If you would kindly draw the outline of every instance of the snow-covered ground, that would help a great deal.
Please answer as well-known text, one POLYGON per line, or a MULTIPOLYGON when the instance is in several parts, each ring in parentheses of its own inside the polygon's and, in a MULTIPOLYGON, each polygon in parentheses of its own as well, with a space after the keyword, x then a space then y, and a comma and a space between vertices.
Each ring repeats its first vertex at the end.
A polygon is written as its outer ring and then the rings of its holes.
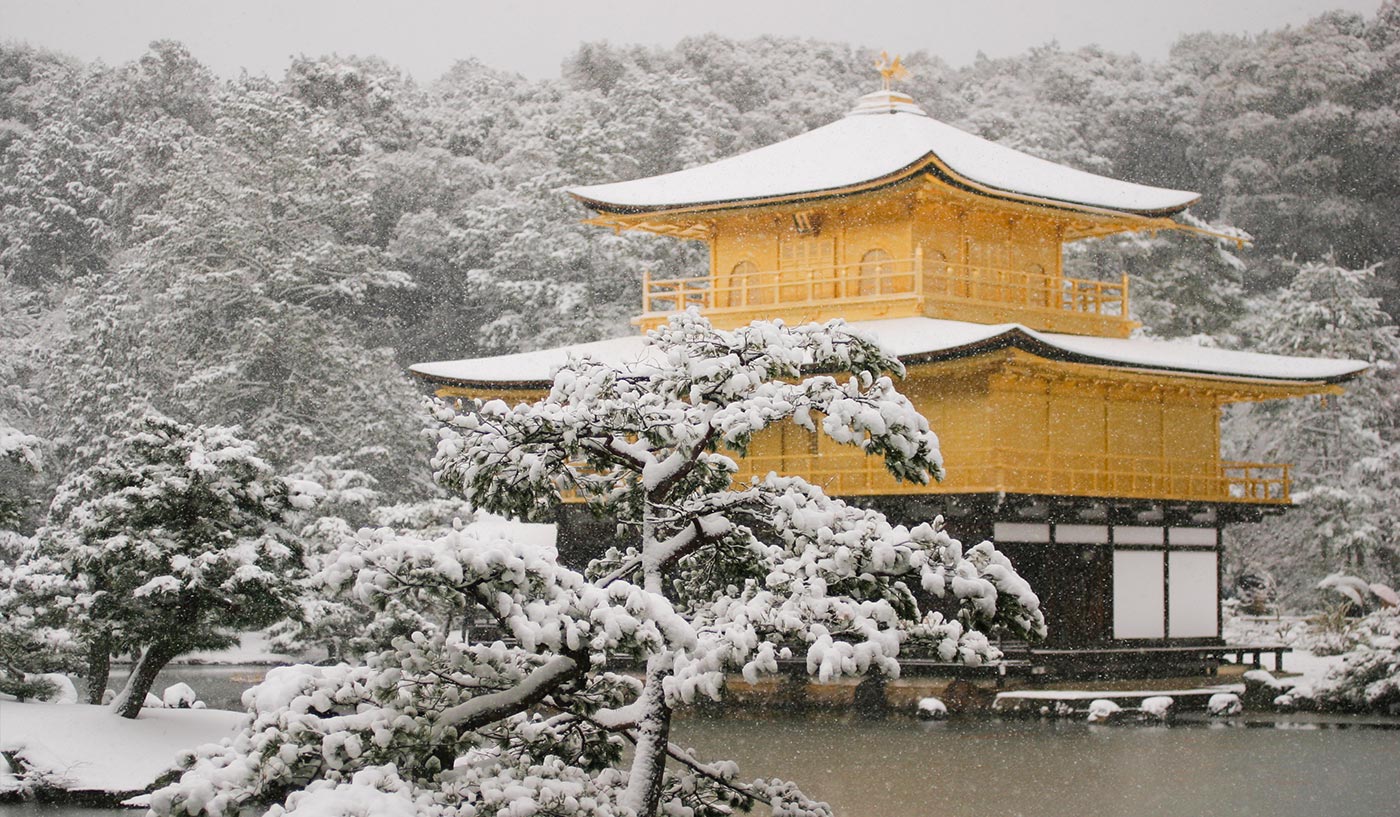
POLYGON ((1283 673, 1296 675, 1297 677, 1280 679, 1286 684, 1297 683, 1312 683, 1326 675, 1328 671, 1342 663, 1342 656, 1318 656, 1306 650, 1297 649, 1284 655, 1283 662, 1283 673))
POLYGON ((1282 676, 1298 676, 1280 678, 1287 687, 1296 684, 1311 684, 1324 676, 1333 668, 1341 664, 1341 656, 1319 656, 1302 646, 1307 643, 1308 621, 1306 617, 1293 615, 1261 616, 1230 614, 1225 619, 1223 634, 1228 643, 1280 643, 1292 646, 1293 650, 1283 656, 1282 676))
MULTIPOLYGON (((244 713, 210 709, 144 710, 135 721, 118 717, 106 707, 83 705, 60 705, 0 700, 0 753, 13 754, 30 770, 43 773, 47 785, 74 791, 121 793, 143 790, 174 765, 180 753, 231 735, 243 719, 244 713)), ((14 780, 0 778, 0 788, 16 785, 14 780)))

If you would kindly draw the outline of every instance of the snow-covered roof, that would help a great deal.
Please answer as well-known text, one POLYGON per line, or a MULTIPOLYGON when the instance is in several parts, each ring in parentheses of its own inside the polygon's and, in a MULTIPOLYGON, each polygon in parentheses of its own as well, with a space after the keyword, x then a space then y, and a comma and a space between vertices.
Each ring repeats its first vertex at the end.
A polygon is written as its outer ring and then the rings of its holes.
MULTIPOLYGON (((1235 380, 1310 383, 1338 382, 1359 374, 1370 365, 1364 361, 1286 356, 1203 347, 1187 343, 1130 338, 1126 339, 1080 336, 1036 331, 1017 324, 990 325, 920 317, 912 317, 851 323, 855 328, 868 332, 906 363, 962 357, 1007 347, 1019 348, 1045 358, 1091 364, 1182 373, 1235 380)), ((475 359, 421 363, 410 367, 414 375, 441 384, 488 387, 541 388, 551 382, 554 371, 572 356, 587 355, 608 363, 623 364, 652 360, 655 353, 643 335, 632 336, 524 353, 475 359)))
POLYGON ((698 167, 630 181, 572 188, 569 192, 595 210, 617 213, 645 212, 836 193, 896 180, 926 168, 953 185, 990 195, 1052 201, 1076 206, 1144 215, 1164 215, 1180 211, 1199 197, 1196 193, 1125 182, 1062 166, 977 137, 929 117, 905 95, 887 92, 867 95, 845 118, 781 142, 698 167))

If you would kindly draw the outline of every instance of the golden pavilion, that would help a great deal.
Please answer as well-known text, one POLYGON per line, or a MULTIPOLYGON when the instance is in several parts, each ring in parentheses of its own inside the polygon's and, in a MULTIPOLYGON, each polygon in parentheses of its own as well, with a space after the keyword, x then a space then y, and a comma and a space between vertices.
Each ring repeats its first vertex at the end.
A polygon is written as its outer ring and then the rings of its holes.
MULTIPOLYGON (((907 95, 890 89, 888 64, 885 88, 865 96, 839 121, 766 147, 679 172, 570 190, 601 228, 642 231, 706 243, 710 266, 684 278, 643 277, 637 324, 644 332, 678 311, 695 306, 720 329, 778 317, 790 324, 841 317, 876 336, 905 362, 909 377, 902 387, 940 435, 948 478, 927 486, 896 482, 876 460, 790 425, 757 440, 740 469, 802 475, 837 496, 885 511, 894 522, 912 524, 943 515, 951 533, 965 540, 993 539, 1040 594, 1051 633, 1049 646, 1081 653, 1177 646, 1221 648, 1221 528, 1290 506, 1291 473, 1289 464, 1227 461, 1221 455, 1220 414, 1231 403, 1333 394, 1368 367, 1364 362, 1278 356, 1135 338, 1128 280, 1086 280, 1065 275, 1063 246, 1072 241, 1133 231, 1191 228, 1172 219, 1198 198, 1196 193, 1140 185, 1072 169, 993 143, 933 119, 907 95)), ((538 397, 571 351, 614 360, 636 360, 644 344, 640 335, 495 358, 417 364, 411 370, 445 396, 538 397)), ((566 506, 560 518, 560 554, 596 551, 614 529, 566 506)))

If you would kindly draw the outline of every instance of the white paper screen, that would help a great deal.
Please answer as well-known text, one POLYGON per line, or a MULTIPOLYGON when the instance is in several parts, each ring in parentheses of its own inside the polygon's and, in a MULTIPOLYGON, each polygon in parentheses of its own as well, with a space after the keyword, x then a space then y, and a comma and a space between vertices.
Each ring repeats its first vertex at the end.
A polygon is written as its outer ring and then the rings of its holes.
POLYGON ((1114 551, 1113 588, 1114 637, 1119 639, 1136 638, 1162 638, 1164 634, 1164 553, 1160 551, 1114 551))
POLYGON ((1185 637, 1213 637, 1217 635, 1217 554, 1213 552, 1194 552, 1176 551, 1169 554, 1170 636, 1174 638, 1185 637))
POLYGON ((994 540, 998 542, 1037 543, 1045 543, 1049 541, 1049 523, 1030 523, 996 522, 994 526, 994 540))

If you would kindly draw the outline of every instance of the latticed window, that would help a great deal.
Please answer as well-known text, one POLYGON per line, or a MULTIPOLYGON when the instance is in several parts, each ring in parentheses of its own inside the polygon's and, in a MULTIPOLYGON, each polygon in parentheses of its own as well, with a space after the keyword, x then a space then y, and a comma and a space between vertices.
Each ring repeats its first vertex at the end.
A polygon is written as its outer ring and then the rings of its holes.
POLYGON ((783 303, 794 303, 810 299, 830 299, 836 296, 836 282, 835 243, 833 239, 814 236, 784 237, 781 243, 779 259, 780 275, 779 301, 783 303))
POLYGON ((780 267, 785 270, 807 270, 835 268, 835 250, 834 241, 829 238, 800 236, 782 241, 780 252, 780 267))

